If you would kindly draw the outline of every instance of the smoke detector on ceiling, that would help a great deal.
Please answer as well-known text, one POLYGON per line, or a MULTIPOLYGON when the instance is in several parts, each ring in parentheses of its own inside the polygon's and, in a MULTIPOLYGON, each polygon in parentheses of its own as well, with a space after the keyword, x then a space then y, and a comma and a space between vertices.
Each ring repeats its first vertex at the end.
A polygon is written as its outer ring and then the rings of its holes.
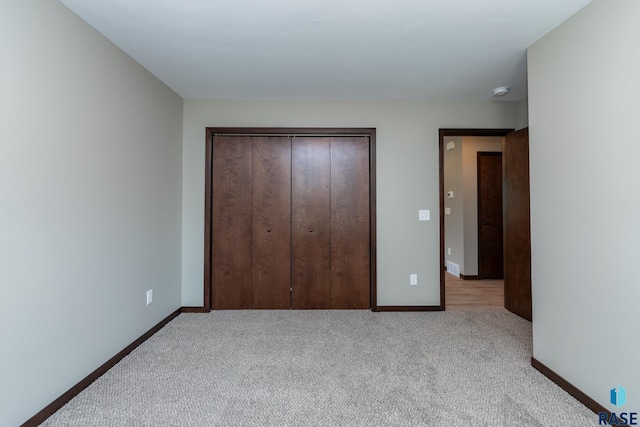
POLYGON ((509 88, 507 87, 498 87, 493 90, 493 96, 495 97, 499 97, 504 96, 509 92, 509 88))

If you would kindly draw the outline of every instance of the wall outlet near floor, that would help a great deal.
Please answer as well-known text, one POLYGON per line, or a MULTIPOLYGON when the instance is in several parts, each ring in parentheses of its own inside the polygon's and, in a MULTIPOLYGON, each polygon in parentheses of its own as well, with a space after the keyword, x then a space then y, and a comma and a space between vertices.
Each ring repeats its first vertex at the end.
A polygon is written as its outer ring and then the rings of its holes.
POLYGON ((153 289, 151 289, 146 292, 146 305, 150 305, 153 301, 153 289))
POLYGON ((410 274, 410 285, 414 286, 417 285, 417 274, 410 274))

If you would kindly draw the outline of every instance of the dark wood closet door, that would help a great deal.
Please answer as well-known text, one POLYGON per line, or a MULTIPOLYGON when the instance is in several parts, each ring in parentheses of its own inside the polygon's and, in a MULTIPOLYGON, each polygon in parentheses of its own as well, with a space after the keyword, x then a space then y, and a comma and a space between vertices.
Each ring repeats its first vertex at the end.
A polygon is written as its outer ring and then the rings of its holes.
POLYGON ((292 285, 291 304, 293 309, 314 309, 331 308, 331 278, 330 274, 331 240, 331 137, 294 137, 292 144, 292 266, 292 285))
POLYGON ((332 139, 331 150, 331 308, 340 309, 364 309, 370 307, 370 263, 369 170, 369 141, 367 137, 341 137, 332 139))
POLYGON ((370 210, 369 137, 330 137, 234 136, 212 136, 211 191, 211 257, 212 309, 287 309, 370 308, 370 210))
POLYGON ((267 309, 290 309, 291 231, 291 137, 253 137, 253 230, 252 297, 252 308, 267 309))
POLYGON ((223 136, 215 136, 213 140, 212 227, 212 303, 214 309, 244 309, 251 308, 252 263, 252 143, 251 137, 223 136))

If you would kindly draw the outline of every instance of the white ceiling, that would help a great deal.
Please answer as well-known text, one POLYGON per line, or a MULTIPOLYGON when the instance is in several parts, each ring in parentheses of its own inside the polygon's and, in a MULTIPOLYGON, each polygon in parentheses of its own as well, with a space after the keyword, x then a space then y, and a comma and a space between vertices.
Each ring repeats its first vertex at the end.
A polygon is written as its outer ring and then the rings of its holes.
POLYGON ((59 0, 140 63, 184 98, 251 99, 384 99, 447 100, 492 99, 491 90, 498 86, 508 86, 513 90, 503 100, 520 100, 526 96, 526 48, 588 3, 588 0, 210 0, 59 0))

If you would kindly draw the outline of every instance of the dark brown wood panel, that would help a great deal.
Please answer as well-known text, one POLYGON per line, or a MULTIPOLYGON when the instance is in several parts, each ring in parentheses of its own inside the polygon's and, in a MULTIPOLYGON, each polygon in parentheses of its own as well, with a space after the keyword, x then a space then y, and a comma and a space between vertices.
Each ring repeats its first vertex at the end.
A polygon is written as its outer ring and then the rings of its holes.
MULTIPOLYGON (((218 285, 214 279, 214 270, 215 258, 221 254, 215 247, 219 246, 217 239, 224 241, 223 236, 214 237, 214 222, 224 223, 213 218, 219 214, 214 209, 214 189, 216 182, 214 171, 214 164, 224 167, 225 160, 217 157, 213 147, 215 139, 223 137, 236 139, 278 135, 297 138, 297 139, 322 136, 329 138, 337 135, 346 136, 360 136, 367 135, 369 139, 369 180, 370 214, 369 218, 370 262, 370 302, 372 310, 376 311, 376 239, 375 164, 375 129, 371 128, 206 128, 205 204, 205 221, 204 298, 203 311, 207 312, 211 308, 219 308, 214 303, 218 285)), ((312 263, 307 265, 312 267, 311 274, 304 272, 302 278, 312 277, 314 267, 324 264, 328 271, 326 280, 312 279, 311 285, 324 283, 324 287, 320 286, 309 289, 317 296, 311 295, 311 300, 325 298, 324 304, 314 304, 319 308, 330 308, 330 262, 331 238, 326 236, 326 251, 317 250, 323 245, 316 245, 315 250, 320 253, 320 257, 312 258, 312 263)), ((328 157, 329 169, 325 176, 320 175, 322 179, 326 179, 330 189, 330 149, 328 157)), ((326 208, 328 221, 327 230, 331 225, 330 217, 331 211, 329 195, 329 201, 326 208)), ((253 219, 251 225, 252 232, 246 234, 251 236, 251 250, 256 251, 253 247, 253 219)), ((312 172, 307 172, 307 178, 314 179, 312 172)), ((292 259, 294 259, 293 249, 295 247, 292 234, 292 259)), ((314 239, 318 244, 323 239, 314 239)), ((307 206, 308 211, 312 211, 312 207, 307 206)), ((249 270, 253 277, 253 268, 249 270)), ((309 244, 313 239, 306 239, 309 244)), ((305 298, 298 299, 304 303, 305 298)), ((292 275, 292 283, 296 282, 292 275)), ((309 245, 312 250, 315 245, 309 245)), ((299 271, 303 270, 301 263, 299 271)), ((305 306, 294 307, 297 308, 305 308, 305 306)), ((309 217, 313 222, 314 216, 309 217)), ((317 308, 312 304, 310 308, 317 308)), ((249 162, 253 165, 253 159, 249 162)), ((222 182, 217 183, 224 186, 222 182)), ((292 227, 294 222, 292 217, 292 227)), ((294 269, 292 264, 292 274, 294 269)))
POLYGON ((291 235, 291 137, 265 136, 267 137, 253 137, 253 211, 252 300, 252 308, 263 309, 290 309, 291 235))
POLYGON ((331 137, 294 137, 292 144, 292 284, 291 304, 293 309, 330 309, 331 271, 330 259, 331 255, 331 144, 331 137))
POLYGON ((505 306, 510 311, 528 320, 532 320, 531 275, 530 205, 529 168, 529 147, 528 128, 507 134, 503 145, 504 219, 505 306))
POLYGON ((482 279, 503 279, 503 215, 502 192, 502 154, 498 152, 477 152, 477 159, 478 235, 478 276, 482 279))
POLYGON ((212 257, 213 309, 251 309, 252 254, 252 137, 216 136, 213 138, 212 229, 212 257))
POLYGON ((333 137, 331 145, 331 309, 362 309, 370 307, 370 248, 369 187, 369 137, 333 137))
POLYGON ((205 212, 205 220, 204 227, 205 231, 204 240, 204 281, 203 304, 203 308, 206 312, 210 311, 212 300, 211 296, 212 288, 212 242, 212 231, 213 221, 212 217, 213 213, 212 208, 213 197, 212 192, 213 168, 213 142, 214 134, 207 130, 206 141, 205 164, 205 204, 204 208, 205 212))
POLYGON ((370 231, 370 302, 372 311, 377 311, 377 257, 376 246, 377 236, 376 223, 377 225, 376 208, 377 203, 376 194, 376 133, 374 129, 369 135, 369 193, 370 201, 369 205, 370 219, 369 223, 370 231))

